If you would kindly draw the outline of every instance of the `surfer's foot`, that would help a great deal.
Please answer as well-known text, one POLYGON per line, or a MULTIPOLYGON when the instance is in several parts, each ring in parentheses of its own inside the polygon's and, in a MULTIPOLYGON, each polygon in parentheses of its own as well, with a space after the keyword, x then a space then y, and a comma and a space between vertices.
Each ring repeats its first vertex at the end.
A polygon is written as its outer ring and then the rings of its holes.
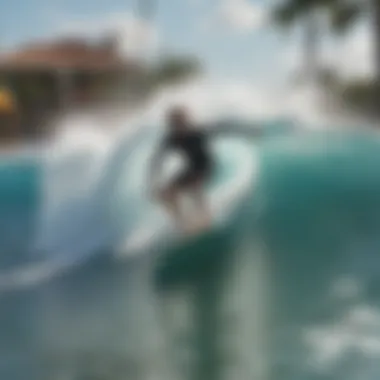
POLYGON ((208 215, 204 215, 197 223, 199 228, 203 230, 205 230, 209 228, 211 228, 212 224, 212 220, 208 215))
POLYGON ((195 233, 195 229, 194 225, 190 224, 186 225, 185 225, 180 228, 182 234, 185 235, 193 235, 191 234, 195 233))
POLYGON ((190 223, 183 228, 184 233, 187 235, 193 235, 204 231, 210 227, 211 225, 212 224, 208 221, 210 220, 201 220, 196 222, 190 223))

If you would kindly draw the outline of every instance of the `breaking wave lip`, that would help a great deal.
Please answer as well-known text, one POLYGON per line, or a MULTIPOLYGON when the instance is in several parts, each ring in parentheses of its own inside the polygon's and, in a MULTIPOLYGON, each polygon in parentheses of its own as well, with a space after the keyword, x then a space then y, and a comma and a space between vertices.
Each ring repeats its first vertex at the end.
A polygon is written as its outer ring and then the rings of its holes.
MULTIPOLYGON (((107 196, 105 184, 108 180, 112 180, 117 173, 106 173, 104 178, 101 174, 97 179, 97 183, 85 187, 79 196, 74 197, 74 202, 65 202, 58 207, 60 200, 51 200, 45 186, 48 186, 46 176, 52 175, 53 183, 58 175, 53 175, 59 169, 61 164, 76 164, 80 159, 94 158, 94 151, 89 144, 79 145, 79 149, 70 149, 61 144, 58 156, 56 151, 49 146, 44 149, 22 149, 1 155, 6 165, 8 158, 10 163, 27 160, 28 163, 32 162, 42 166, 43 176, 44 199, 45 203, 38 212, 37 221, 39 226, 36 236, 31 243, 31 247, 27 253, 30 262, 12 270, 0 271, 0 292, 21 289, 47 281, 86 261, 102 249, 112 248, 112 240, 115 236, 110 232, 105 219, 97 223, 92 222, 102 215, 105 199, 100 198, 107 196), (70 212, 62 213, 62 209, 71 205, 71 211, 76 211, 75 215, 68 219, 70 212), (77 222, 70 231, 70 220, 77 222), (67 234, 60 236, 60 232, 66 229, 67 234), (78 232, 70 236, 70 232, 78 232)), ((103 156, 105 168, 109 168, 120 154, 127 155, 123 152, 135 138, 141 135, 141 130, 137 130, 119 136, 116 148, 107 155, 103 156)), ((54 193, 57 186, 54 182, 50 192, 54 193)))
MULTIPOLYGON (((148 250, 156 240, 148 239, 154 235, 160 239, 171 233, 169 225, 162 222, 146 199, 142 203, 145 207, 145 218, 140 225, 128 225, 123 229, 114 231, 106 216, 109 199, 113 197, 116 185, 125 169, 131 172, 140 156, 148 153, 142 149, 131 149, 131 147, 142 144, 149 147, 149 141, 154 141, 155 135, 150 128, 145 128, 119 141, 117 146, 106 159, 103 174, 98 179, 97 183, 91 187, 91 197, 85 196, 78 197, 72 207, 77 213, 75 219, 78 228, 68 228, 70 237, 60 236, 61 228, 58 223, 47 229, 50 223, 54 223, 54 219, 45 216, 40 232, 45 234, 37 238, 33 248, 32 257, 35 261, 10 271, 0 272, 0 292, 11 290, 27 288, 33 285, 48 281, 68 271, 73 267, 83 263, 102 250, 116 249, 115 258, 129 258, 142 253, 143 249, 148 250)), ((212 191, 211 207, 218 212, 218 223, 223 223, 238 201, 251 186, 257 171, 257 160, 254 156, 252 144, 246 142, 242 143, 242 138, 229 138, 233 145, 229 142, 219 149, 225 157, 229 156, 229 163, 235 165, 234 172, 222 185, 218 185, 216 191, 212 191)), ((133 192, 131 187, 125 195, 130 203, 135 201, 133 192)), ((128 175, 128 186, 137 180, 133 176, 128 175)), ((139 196, 143 196, 140 187, 139 196)))

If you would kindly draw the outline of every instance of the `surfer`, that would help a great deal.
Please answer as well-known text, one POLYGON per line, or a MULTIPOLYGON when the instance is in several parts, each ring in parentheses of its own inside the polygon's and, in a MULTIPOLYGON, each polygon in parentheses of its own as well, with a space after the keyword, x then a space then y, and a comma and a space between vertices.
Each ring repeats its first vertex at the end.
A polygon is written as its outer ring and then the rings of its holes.
POLYGON ((159 175, 159 166, 162 162, 162 157, 167 151, 172 150, 177 151, 183 155, 187 162, 186 166, 172 181, 159 191, 154 191, 153 195, 167 210, 181 230, 187 233, 193 232, 207 228, 211 223, 211 217, 207 202, 205 198, 205 185, 212 175, 214 167, 214 160, 208 144, 208 136, 207 132, 194 126, 190 119, 186 109, 179 107, 174 107, 167 113, 167 123, 168 131, 160 145, 156 155, 154 155, 150 173, 150 182, 154 180, 155 176, 159 175), (180 197, 184 194, 188 194, 192 200, 195 207, 196 219, 195 223, 190 223, 188 219, 181 210, 180 203, 180 197))

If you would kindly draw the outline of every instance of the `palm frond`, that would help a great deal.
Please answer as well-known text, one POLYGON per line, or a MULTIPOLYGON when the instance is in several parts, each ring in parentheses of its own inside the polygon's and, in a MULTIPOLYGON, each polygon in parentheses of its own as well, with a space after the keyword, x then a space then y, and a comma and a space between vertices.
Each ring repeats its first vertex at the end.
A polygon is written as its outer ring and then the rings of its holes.
POLYGON ((330 13, 331 26, 333 30, 337 33, 341 34, 347 31, 358 19, 362 13, 362 9, 361 9, 360 5, 351 3, 349 4, 341 2, 337 2, 334 7, 331 8, 330 13))
POLYGON ((286 4, 278 7, 274 9, 271 16, 274 23, 282 27, 288 27, 295 23, 298 17, 298 10, 289 3, 286 4))
POLYGON ((278 5, 280 6, 275 7, 272 13, 272 19, 274 22, 276 24, 283 27, 288 27, 292 25, 305 16, 314 10, 319 6, 319 1, 329 1, 327 0, 288 0, 278 5))

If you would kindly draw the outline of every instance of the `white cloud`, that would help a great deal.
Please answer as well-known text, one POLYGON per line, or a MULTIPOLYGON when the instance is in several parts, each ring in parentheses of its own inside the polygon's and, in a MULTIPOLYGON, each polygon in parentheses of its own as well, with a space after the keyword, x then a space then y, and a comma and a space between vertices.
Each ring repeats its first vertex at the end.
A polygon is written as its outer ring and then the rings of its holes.
POLYGON ((210 24, 216 24, 222 27, 226 27, 231 30, 241 33, 247 33, 262 27, 265 23, 267 14, 264 8, 252 3, 248 0, 222 0, 217 10, 216 14, 212 19, 210 24))
POLYGON ((153 52, 157 47, 160 41, 158 32, 152 24, 145 20, 140 19, 131 13, 124 13, 119 12, 115 13, 110 13, 97 18, 73 19, 65 22, 58 27, 57 32, 60 36, 71 37, 81 37, 98 38, 108 34, 114 34, 119 38, 121 52, 130 55, 139 55, 153 52))

